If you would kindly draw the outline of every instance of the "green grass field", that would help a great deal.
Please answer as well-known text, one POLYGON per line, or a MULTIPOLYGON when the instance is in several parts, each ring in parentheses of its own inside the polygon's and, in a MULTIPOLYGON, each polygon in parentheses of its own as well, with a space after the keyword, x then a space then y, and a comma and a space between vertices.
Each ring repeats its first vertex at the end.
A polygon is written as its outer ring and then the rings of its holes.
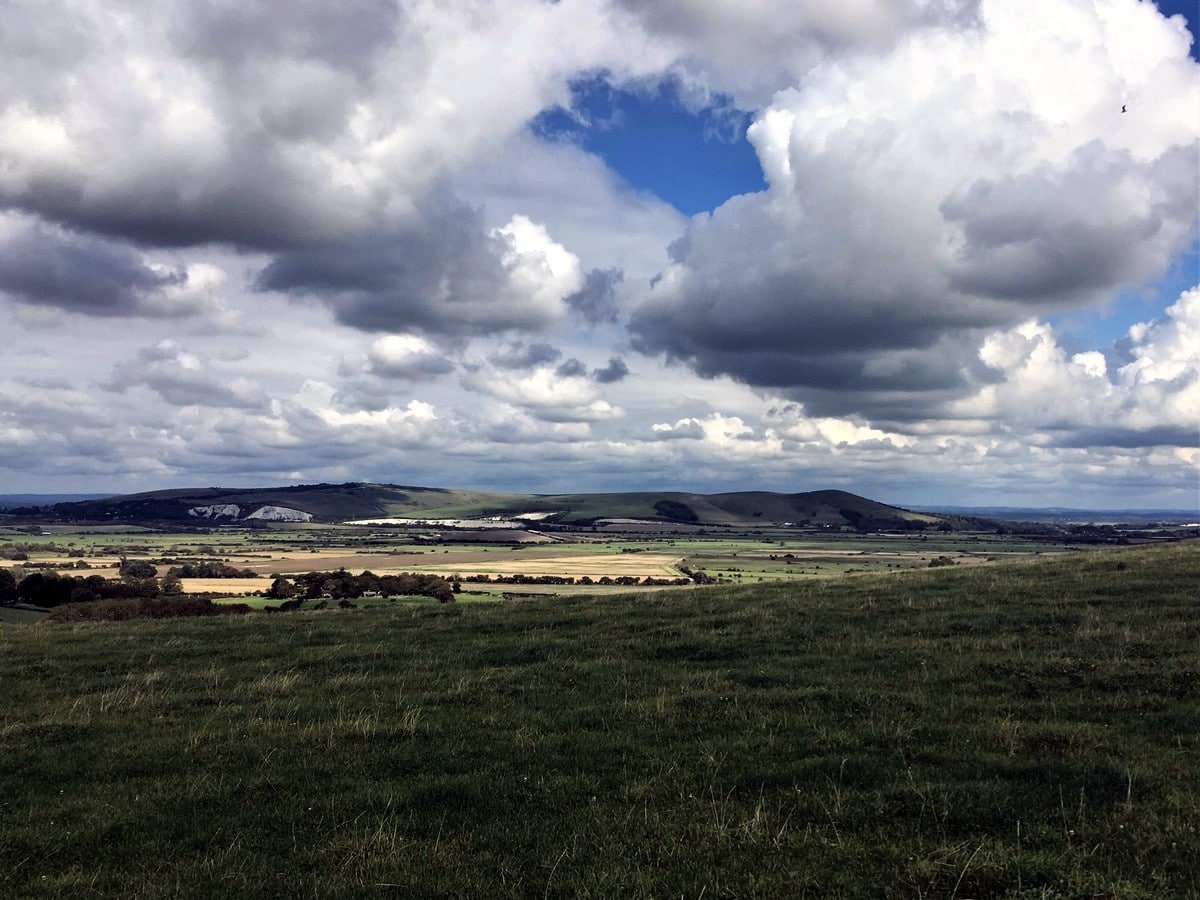
POLYGON ((1108 551, 992 565, 634 595, 486 604, 389 604, 368 609, 106 624, 0 625, 0 897, 733 897, 1154 898, 1200 895, 1200 543, 1150 549, 1108 551))
POLYGON ((32 607, 7 607, 0 607, 0 625, 7 624, 31 624, 37 622, 45 615, 45 611, 32 607))

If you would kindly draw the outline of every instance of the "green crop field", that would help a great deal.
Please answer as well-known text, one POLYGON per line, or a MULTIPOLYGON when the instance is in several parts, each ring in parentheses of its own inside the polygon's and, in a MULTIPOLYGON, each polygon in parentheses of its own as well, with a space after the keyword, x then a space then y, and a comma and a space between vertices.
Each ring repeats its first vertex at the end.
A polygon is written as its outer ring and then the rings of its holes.
POLYGON ((1113 550, 1002 563, 675 591, 476 604, 389 603, 370 608, 119 623, 0 625, 0 897, 735 897, 1152 898, 1200 896, 1200 543, 1190 542, 1149 549, 1113 550))

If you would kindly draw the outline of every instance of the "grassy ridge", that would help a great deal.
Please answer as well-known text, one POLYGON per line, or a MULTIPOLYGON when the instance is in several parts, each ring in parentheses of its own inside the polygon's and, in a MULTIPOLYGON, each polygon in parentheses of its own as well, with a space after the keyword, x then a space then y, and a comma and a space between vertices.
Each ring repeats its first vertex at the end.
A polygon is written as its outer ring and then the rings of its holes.
POLYGON ((165 490, 55 505, 56 514, 79 520, 146 522, 162 520, 204 523, 188 513, 191 508, 218 505, 238 505, 245 515, 257 506, 272 505, 304 511, 325 522, 382 517, 469 518, 488 515, 517 515, 537 511, 558 513, 560 522, 579 522, 608 517, 648 518, 664 515, 663 502, 673 505, 684 521, 698 521, 710 524, 758 524, 775 521, 806 521, 810 524, 846 525, 850 520, 842 513, 851 509, 851 516, 937 521, 938 517, 916 514, 841 491, 822 491, 794 494, 751 492, 706 495, 672 492, 642 492, 544 495, 487 493, 478 491, 357 483, 323 484, 254 489, 201 488, 165 490))
POLYGON ((162 623, 2 627, 0 640, 0 890, 1 896, 343 896, 1132 897, 1200 896, 1200 603, 1200 544, 984 567, 670 594, 453 607, 409 607, 162 623))

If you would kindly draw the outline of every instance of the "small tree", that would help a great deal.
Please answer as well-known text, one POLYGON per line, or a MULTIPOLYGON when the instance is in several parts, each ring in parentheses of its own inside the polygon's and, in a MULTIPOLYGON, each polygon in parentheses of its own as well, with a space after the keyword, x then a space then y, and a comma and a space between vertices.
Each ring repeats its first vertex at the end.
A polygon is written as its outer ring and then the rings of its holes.
POLYGON ((69 602, 74 603, 92 602, 97 599, 96 595, 90 588, 81 585, 71 590, 69 602))
POLYGON ((153 578, 157 576, 157 567, 148 561, 140 560, 122 560, 119 567, 119 573, 122 578, 131 579, 136 579, 153 578))
POLYGON ((15 576, 6 567, 0 570, 0 605, 8 605, 16 602, 17 598, 16 581, 15 576))
POLYGON ((288 579, 281 577, 276 577, 266 593, 266 596, 275 599, 288 599, 294 597, 297 592, 296 586, 288 579))

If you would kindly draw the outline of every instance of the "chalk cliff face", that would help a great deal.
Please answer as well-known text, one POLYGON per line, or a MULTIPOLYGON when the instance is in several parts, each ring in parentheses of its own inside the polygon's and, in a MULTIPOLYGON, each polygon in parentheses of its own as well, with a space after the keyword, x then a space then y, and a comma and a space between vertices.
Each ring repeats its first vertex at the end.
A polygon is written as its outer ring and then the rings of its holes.
POLYGON ((263 506, 244 517, 250 520, 304 522, 312 520, 314 515, 299 510, 277 506, 263 506))
POLYGON ((313 520, 313 515, 299 510, 277 506, 262 506, 243 517, 241 513, 241 507, 235 504, 219 504, 208 506, 193 507, 189 509, 189 515, 200 518, 219 519, 272 521, 305 522, 313 520))
POLYGON ((235 504, 220 504, 216 505, 195 507, 189 508, 189 515, 201 518, 238 518, 240 514, 240 507, 235 504))

